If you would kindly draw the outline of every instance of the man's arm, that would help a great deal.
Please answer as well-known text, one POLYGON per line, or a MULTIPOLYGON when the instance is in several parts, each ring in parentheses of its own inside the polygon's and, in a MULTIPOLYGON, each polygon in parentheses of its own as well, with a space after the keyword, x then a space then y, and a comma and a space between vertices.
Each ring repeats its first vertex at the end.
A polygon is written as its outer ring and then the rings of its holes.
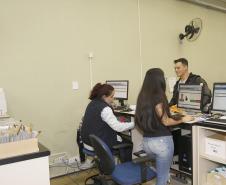
POLYGON ((203 86, 203 90, 202 105, 203 107, 209 103, 211 102, 211 95, 212 97, 211 93, 211 90, 209 88, 207 82, 202 78, 200 77, 196 79, 198 84, 201 84, 202 82, 203 86))

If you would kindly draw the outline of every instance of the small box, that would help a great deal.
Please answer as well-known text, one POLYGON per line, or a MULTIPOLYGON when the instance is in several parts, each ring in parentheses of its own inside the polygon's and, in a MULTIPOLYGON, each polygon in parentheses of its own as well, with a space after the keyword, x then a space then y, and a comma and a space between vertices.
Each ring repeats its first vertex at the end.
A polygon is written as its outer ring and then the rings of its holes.
POLYGON ((207 176, 207 183, 205 184, 210 185, 225 185, 226 183, 226 179, 223 175, 219 174, 216 172, 210 172, 212 173, 208 173, 207 176))
POLYGON ((30 153, 38 152, 39 151, 38 144, 38 139, 36 138, 33 138, 29 139, 23 140, 12 142, 0 144, 0 159, 5 158, 21 155, 27 154, 30 153))
POLYGON ((222 134, 223 133, 219 134, 218 133, 213 135, 212 135, 205 138, 205 154, 209 155, 223 159, 226 159, 226 135, 222 134))

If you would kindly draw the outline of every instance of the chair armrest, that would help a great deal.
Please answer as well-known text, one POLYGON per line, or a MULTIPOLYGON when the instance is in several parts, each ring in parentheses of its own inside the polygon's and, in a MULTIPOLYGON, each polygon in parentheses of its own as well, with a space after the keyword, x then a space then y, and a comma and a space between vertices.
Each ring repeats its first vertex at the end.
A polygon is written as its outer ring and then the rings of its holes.
POLYGON ((127 143, 123 143, 121 144, 115 145, 111 148, 115 149, 119 149, 123 148, 132 147, 133 145, 134 144, 127 143))
POLYGON ((132 160, 132 162, 136 164, 148 162, 153 160, 151 158, 150 156, 145 156, 143 157, 139 157, 132 160))
POLYGON ((141 182, 143 183, 147 181, 148 168, 149 168, 147 164, 147 162, 153 161, 153 159, 149 156, 145 156, 143 157, 139 157, 135 159, 134 158, 132 162, 136 164, 139 164, 140 165, 141 173, 140 172, 141 178, 141 182))
POLYGON ((135 152, 132 154, 138 157, 142 157, 147 156, 146 152, 144 150, 140 150, 140 151, 135 152))

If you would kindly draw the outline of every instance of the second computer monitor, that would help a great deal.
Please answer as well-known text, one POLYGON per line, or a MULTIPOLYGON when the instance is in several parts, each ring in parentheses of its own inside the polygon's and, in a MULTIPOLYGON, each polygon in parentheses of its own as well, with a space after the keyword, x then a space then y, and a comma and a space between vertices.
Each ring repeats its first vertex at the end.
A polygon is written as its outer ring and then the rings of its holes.
POLYGON ((114 87, 115 93, 114 97, 116 98, 114 99, 118 99, 122 107, 123 105, 124 107, 124 100, 128 100, 128 95, 129 81, 127 80, 107 80, 106 83, 114 87))
POLYGON ((217 112, 224 113, 225 115, 226 111, 226 83, 214 83, 213 88, 213 95, 212 108, 212 112, 217 112))
POLYGON ((202 90, 202 86, 200 85, 191 85, 179 84, 179 89, 178 106, 180 108, 186 109, 201 110, 202 90))

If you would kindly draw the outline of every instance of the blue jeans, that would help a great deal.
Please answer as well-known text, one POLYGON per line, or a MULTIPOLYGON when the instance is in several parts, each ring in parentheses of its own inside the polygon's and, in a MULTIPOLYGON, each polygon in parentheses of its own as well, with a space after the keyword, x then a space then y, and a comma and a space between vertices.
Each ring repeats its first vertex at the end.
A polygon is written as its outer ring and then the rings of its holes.
POLYGON ((173 158, 174 149, 174 145, 172 136, 163 136, 159 137, 144 137, 143 140, 144 149, 146 153, 154 159, 155 159, 156 163, 157 181, 156 185, 166 185, 169 178, 169 174, 170 168, 173 158))

